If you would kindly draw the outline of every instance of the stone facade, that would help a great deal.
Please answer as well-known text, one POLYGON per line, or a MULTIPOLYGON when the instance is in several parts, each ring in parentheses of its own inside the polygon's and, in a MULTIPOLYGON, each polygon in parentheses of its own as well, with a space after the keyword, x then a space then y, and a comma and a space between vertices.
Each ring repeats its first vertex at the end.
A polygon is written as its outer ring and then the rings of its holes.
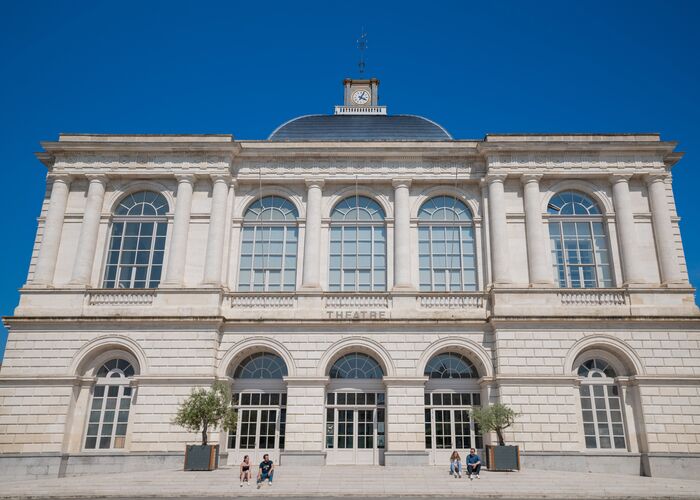
MULTIPOLYGON (((522 414, 506 437, 521 447, 524 465, 591 470, 612 469, 634 474, 690 476, 700 462, 700 318, 688 279, 669 171, 680 158, 674 143, 664 142, 656 135, 490 135, 481 141, 321 142, 236 141, 230 136, 61 135, 57 142, 45 142, 39 158, 48 167, 47 188, 27 280, 14 315, 4 319, 10 333, 0 378, 0 475, 88 474, 96 470, 132 470, 178 463, 185 444, 198 438, 170 423, 179 403, 193 388, 229 380, 237 392, 286 393, 285 444, 271 451, 281 463, 373 463, 390 465, 440 463, 442 451, 426 445, 426 418, 426 393, 471 393, 470 407, 489 402, 505 402, 522 414), (125 196, 144 190, 161 194, 167 201, 164 274, 157 288, 103 288, 115 208, 125 196), (354 293, 329 291, 330 216, 337 203, 349 196, 366 196, 377 202, 386 215, 386 290, 354 293), (583 193, 598 205, 608 241, 612 286, 570 289, 555 283, 548 232, 550 199, 565 190, 583 193), (242 229, 247 208, 264 195, 286 198, 296 209, 298 234, 294 291, 239 292, 242 229), (420 290, 419 211, 424 202, 441 195, 457 199, 471 210, 475 245, 476 290, 445 293, 420 290), (126 436, 120 449, 86 450, 85 437, 99 367, 114 357, 128 361, 136 370, 127 383, 133 392, 126 436), (615 371, 610 383, 620 392, 625 442, 623 449, 591 449, 585 441, 578 367, 591 358, 607 360, 615 371), (382 432, 376 412, 370 452, 328 447, 328 393, 348 391, 383 394, 382 432), (282 380, 245 387, 233 374, 247 356, 262 352, 281 357, 288 371, 282 380), (346 353, 368 354, 382 368, 382 380, 335 380, 328 375, 332 365, 346 353), (476 379, 439 382, 425 376, 431 358, 449 352, 466 357, 478 373, 476 379)), ((233 462, 245 449, 229 448, 224 434, 213 431, 210 437, 233 462)), ((484 435, 484 443, 494 443, 495 436, 484 435)))

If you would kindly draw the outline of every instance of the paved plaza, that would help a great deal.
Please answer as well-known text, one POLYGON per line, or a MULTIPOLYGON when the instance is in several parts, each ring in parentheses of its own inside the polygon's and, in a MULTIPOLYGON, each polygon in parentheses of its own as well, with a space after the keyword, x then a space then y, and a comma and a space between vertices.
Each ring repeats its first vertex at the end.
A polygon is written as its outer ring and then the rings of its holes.
POLYGON ((211 472, 189 472, 171 470, 6 482, 0 489, 0 498, 227 498, 242 496, 269 497, 324 497, 353 496, 365 498, 406 496, 423 497, 518 498, 578 499, 615 498, 700 498, 700 481, 601 474, 561 472, 547 472, 530 469, 513 473, 482 472, 480 480, 454 479, 441 467, 393 467, 329 466, 304 468, 287 466, 278 468, 273 486, 264 485, 259 491, 254 485, 239 487, 236 469, 227 467, 211 472))

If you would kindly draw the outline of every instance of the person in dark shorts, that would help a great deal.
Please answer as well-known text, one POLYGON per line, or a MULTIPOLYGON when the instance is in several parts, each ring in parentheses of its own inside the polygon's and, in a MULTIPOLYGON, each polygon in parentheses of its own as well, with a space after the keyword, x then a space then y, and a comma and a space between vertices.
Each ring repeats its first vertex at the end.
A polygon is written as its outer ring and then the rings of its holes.
POLYGON ((481 464, 480 457, 476 453, 474 448, 471 448, 469 454, 466 459, 467 467, 467 472, 469 475, 471 481, 476 477, 476 479, 480 479, 479 472, 480 472, 481 464))
POLYGON ((242 488, 244 480, 248 485, 251 477, 250 467, 251 467, 249 456, 245 455, 241 464, 240 465, 240 485, 242 488))
POLYGON ((271 487, 272 484, 274 471, 274 466, 273 462, 269 459, 269 455, 265 454, 263 457, 263 461, 260 463, 259 468, 257 483, 257 488, 259 489, 264 481, 268 478, 268 483, 271 487))

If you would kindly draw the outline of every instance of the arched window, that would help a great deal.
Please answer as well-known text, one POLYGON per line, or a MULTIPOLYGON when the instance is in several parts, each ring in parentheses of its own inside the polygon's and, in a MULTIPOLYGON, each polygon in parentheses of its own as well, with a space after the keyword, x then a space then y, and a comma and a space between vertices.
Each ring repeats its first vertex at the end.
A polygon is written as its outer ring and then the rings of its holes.
POLYGON ((96 372, 97 382, 93 391, 85 442, 85 449, 124 449, 132 395, 132 389, 129 385, 130 379, 135 373, 133 366, 127 361, 123 359, 112 359, 103 364, 96 372))
POLYGON ((296 275, 298 236, 297 220, 298 212, 292 203, 286 199, 276 196, 267 196, 256 201, 249 207, 244 216, 241 249, 239 281, 238 287, 239 291, 294 291, 296 287, 296 275))
POLYGON ((156 288, 160 284, 167 229, 167 221, 165 216, 169 209, 167 202, 161 194, 148 191, 142 191, 128 195, 121 200, 114 213, 105 273, 103 284, 103 288, 156 288))
POLYGON ((251 355, 240 362, 234 373, 234 379, 280 379, 288 374, 287 367, 282 358, 275 354, 264 352, 260 352, 251 355))
POLYGON ((614 379, 617 375, 615 371, 606 360, 598 358, 592 358, 582 363, 578 368, 577 373, 581 380, 580 392, 583 424, 586 448, 597 449, 626 449, 626 441, 622 407, 619 388, 615 383, 614 379))
POLYGON ((383 209, 373 200, 364 196, 351 196, 338 203, 331 214, 329 272, 329 291, 386 291, 386 233, 383 209))
POLYGON ((419 209, 419 250, 420 290, 442 292, 450 291, 472 291, 477 289, 477 279, 474 231, 471 214, 466 205, 454 197, 440 196, 429 199, 419 209))
POLYGON ((424 374, 432 379, 463 379, 478 378, 478 374, 476 368, 467 358, 460 354, 451 352, 439 354, 431 358, 426 366, 424 374))
POLYGON ((330 378, 335 379, 381 379, 384 375, 381 367, 373 358, 366 354, 357 352, 345 355, 338 359, 331 368, 329 374, 330 378))
POLYGON ((238 415, 237 427, 229 430, 227 443, 229 449, 241 451, 241 458, 244 453, 260 457, 264 451, 273 455, 284 449, 285 443, 287 393, 283 377, 288 375, 287 365, 279 355, 268 352, 257 352, 242 359, 233 372, 233 405, 238 415))
POLYGON ((548 204, 550 241, 553 261, 555 280, 561 288, 603 288, 612 286, 612 281, 609 246, 602 214, 596 203, 584 194, 573 191, 566 191, 555 195, 548 204))
POLYGON ((466 449, 473 447, 479 449, 483 447, 483 437, 478 425, 472 417, 473 409, 481 405, 481 396, 477 381, 479 376, 477 370, 471 361, 461 354, 454 352, 444 352, 433 356, 426 365, 424 373, 430 380, 426 386, 424 414, 425 446, 430 451, 433 463, 438 463, 448 459, 445 455, 455 448, 466 449))

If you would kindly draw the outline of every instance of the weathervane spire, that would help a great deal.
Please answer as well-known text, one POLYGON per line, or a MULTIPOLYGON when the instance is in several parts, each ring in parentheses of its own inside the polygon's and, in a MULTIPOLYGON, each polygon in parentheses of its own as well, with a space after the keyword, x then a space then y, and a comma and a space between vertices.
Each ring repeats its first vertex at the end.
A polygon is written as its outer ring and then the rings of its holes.
POLYGON ((367 34, 364 30, 364 27, 362 27, 360 36, 357 40, 357 46, 360 53, 360 59, 358 65, 360 74, 364 74, 365 65, 364 56, 364 52, 367 47, 367 34))

